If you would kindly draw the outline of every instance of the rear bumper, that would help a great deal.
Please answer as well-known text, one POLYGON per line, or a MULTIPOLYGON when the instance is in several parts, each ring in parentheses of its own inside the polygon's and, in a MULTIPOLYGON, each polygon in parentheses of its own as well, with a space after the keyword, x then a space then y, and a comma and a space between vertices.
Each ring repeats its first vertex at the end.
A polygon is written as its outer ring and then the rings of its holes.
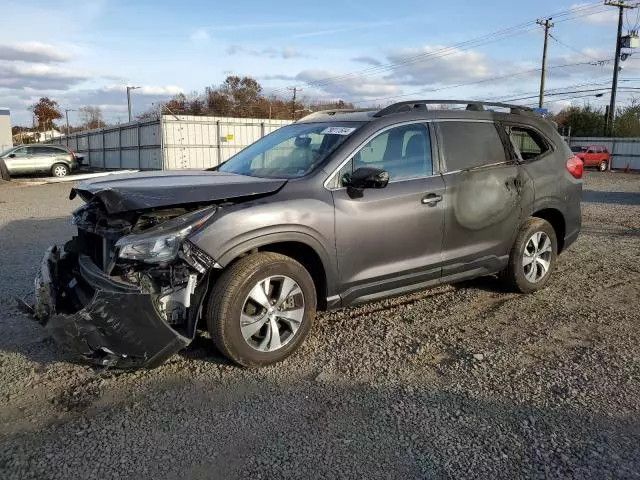
POLYGON ((57 344, 77 358, 95 364, 116 366, 124 368, 157 366, 190 343, 191 339, 182 335, 168 325, 158 314, 151 295, 138 291, 135 287, 117 282, 105 275, 86 257, 81 257, 74 263, 76 274, 69 283, 60 279, 70 277, 60 270, 69 269, 68 261, 60 262, 65 256, 54 246, 47 249, 41 264, 41 269, 35 283, 36 293, 35 316, 46 328, 57 344), (64 302, 66 293, 78 281, 86 282, 95 292, 82 309, 74 312, 59 311, 57 302, 64 302))

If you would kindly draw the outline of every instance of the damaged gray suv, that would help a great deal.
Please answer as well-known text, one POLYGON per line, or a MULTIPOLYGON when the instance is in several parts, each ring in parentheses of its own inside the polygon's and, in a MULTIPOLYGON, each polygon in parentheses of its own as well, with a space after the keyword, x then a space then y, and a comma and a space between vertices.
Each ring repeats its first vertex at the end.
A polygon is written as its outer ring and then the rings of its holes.
POLYGON ((36 284, 35 314, 59 344, 84 359, 104 365, 125 367, 156 366, 191 342, 199 329, 207 329, 219 351, 242 366, 264 366, 284 359, 301 346, 312 327, 316 310, 334 309, 480 276, 498 274, 509 288, 526 293, 541 289, 549 280, 557 256, 577 238, 581 225, 582 160, 576 159, 551 122, 524 107, 471 101, 410 101, 379 110, 318 112, 265 137, 210 171, 166 171, 114 176, 86 182, 73 189, 70 197, 80 196, 86 203, 72 214, 78 234, 62 247, 53 246, 46 252, 36 284), (447 103, 463 108, 440 108, 447 103))

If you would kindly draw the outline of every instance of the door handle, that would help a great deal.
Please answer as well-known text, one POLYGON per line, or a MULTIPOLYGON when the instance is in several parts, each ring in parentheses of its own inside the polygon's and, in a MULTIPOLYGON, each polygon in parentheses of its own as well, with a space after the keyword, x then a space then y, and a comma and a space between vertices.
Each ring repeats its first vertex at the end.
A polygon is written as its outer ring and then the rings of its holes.
POLYGON ((437 203, 443 200, 443 197, 440 195, 432 193, 426 195, 422 198, 421 203, 430 207, 434 207, 438 204, 437 203))

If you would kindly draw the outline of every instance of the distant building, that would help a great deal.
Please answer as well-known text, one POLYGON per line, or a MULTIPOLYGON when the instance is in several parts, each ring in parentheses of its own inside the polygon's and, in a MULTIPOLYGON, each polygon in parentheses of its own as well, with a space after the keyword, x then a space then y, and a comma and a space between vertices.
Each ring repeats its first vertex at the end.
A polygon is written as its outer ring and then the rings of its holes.
POLYGON ((10 110, 7 108, 0 108, 0 151, 13 147, 12 134, 12 129, 10 115, 10 110))
POLYGON ((29 143, 44 142, 64 136, 58 130, 52 129, 43 132, 37 131, 36 132, 30 131, 24 131, 13 135, 13 143, 16 144, 29 143))

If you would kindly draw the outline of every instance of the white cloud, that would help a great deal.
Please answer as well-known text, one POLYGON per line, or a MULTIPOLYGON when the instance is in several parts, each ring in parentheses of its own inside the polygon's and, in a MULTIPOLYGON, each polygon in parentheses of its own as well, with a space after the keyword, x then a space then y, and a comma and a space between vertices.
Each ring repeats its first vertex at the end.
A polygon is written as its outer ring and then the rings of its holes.
POLYGON ((185 92, 182 88, 178 86, 169 85, 165 86, 141 86, 130 84, 117 84, 106 86, 96 91, 106 92, 104 93, 119 92, 126 92, 127 86, 135 86, 140 87, 135 89, 136 95, 165 96, 172 96, 185 92))
POLYGON ((228 55, 238 56, 242 55, 246 56, 250 56, 287 59, 306 57, 306 55, 300 52, 297 48, 292 46, 278 47, 267 47, 260 49, 254 49, 236 44, 231 44, 225 50, 228 55))
POLYGON ((497 74, 507 66, 493 60, 489 60, 481 53, 473 51, 467 51, 436 45, 430 45, 419 48, 409 48, 393 51, 387 57, 388 62, 395 65, 389 77, 406 84, 421 85, 426 85, 467 82, 486 79, 497 74))
POLYGON ((191 41, 195 43, 205 43, 209 41, 210 40, 210 36, 207 30, 201 28, 196 30, 195 30, 190 36, 191 41))
POLYGON ((173 96, 185 92, 181 87, 168 85, 170 86, 144 86, 140 89, 140 93, 144 95, 169 96, 173 96))
POLYGON ((72 57, 68 53, 55 46, 38 42, 23 42, 14 44, 0 45, 0 60, 49 63, 52 62, 63 62, 68 60, 72 57))
POLYGON ((286 46, 281 49, 281 54, 282 58, 287 59, 292 58, 301 57, 302 55, 298 50, 296 47, 290 46, 286 46))
POLYGON ((592 10, 584 8, 593 4, 587 3, 580 3, 574 4, 570 8, 575 16, 585 23, 596 25, 605 25, 617 23, 618 15, 618 10, 612 7, 606 10, 600 11, 595 11, 598 13, 591 13, 594 11, 592 10))
POLYGON ((341 98, 356 98, 364 100, 384 96, 397 95, 400 91, 400 86, 381 78, 364 77, 359 75, 351 75, 347 76, 334 72, 314 69, 302 71, 296 76, 296 80, 307 83, 323 81, 323 85, 319 88, 323 91, 331 95, 341 98), (325 84, 324 79, 333 78, 333 80, 325 84))
POLYGON ((39 63, 11 62, 0 64, 0 87, 20 90, 28 88, 46 90, 66 90, 87 80, 92 77, 90 73, 58 66, 39 63))
POLYGON ((379 60, 375 58, 368 56, 358 56, 351 59, 352 61, 366 64, 374 66, 381 66, 382 62, 379 60))

